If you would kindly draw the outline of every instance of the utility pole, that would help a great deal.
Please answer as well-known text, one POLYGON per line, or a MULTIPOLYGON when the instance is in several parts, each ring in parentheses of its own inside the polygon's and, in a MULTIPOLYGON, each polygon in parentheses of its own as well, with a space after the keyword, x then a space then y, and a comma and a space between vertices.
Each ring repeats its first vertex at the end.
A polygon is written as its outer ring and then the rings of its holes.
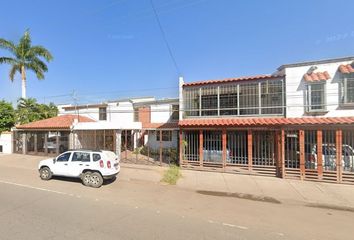
POLYGON ((76 90, 75 89, 71 92, 73 93, 71 94, 75 108, 75 114, 77 114, 77 118, 78 118, 77 120, 79 121, 79 114, 78 103, 78 99, 76 90))

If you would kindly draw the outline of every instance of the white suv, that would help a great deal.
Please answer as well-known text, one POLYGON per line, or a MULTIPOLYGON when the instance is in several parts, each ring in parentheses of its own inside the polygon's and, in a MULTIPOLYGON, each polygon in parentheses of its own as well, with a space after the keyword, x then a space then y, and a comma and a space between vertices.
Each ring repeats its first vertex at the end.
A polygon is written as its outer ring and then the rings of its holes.
POLYGON ((53 176, 60 176, 81 178, 82 182, 85 186, 89 186, 97 188, 103 184, 104 179, 112 179, 119 173, 120 169, 119 160, 114 152, 108 151, 82 150, 71 150, 61 154, 57 157, 53 159, 48 159, 40 161, 38 168, 42 180, 49 180, 53 176))

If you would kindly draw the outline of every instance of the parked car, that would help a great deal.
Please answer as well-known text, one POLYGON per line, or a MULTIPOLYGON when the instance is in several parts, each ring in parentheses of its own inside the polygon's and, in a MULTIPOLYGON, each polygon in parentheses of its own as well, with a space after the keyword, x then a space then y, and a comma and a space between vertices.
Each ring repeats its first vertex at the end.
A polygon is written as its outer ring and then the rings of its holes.
POLYGON ((53 152, 54 154, 57 148, 58 143, 59 144, 58 149, 59 149, 59 153, 62 153, 67 150, 68 142, 68 137, 66 136, 60 136, 59 139, 59 143, 56 142, 56 136, 51 136, 50 138, 49 136, 46 144, 45 142, 43 148, 46 148, 47 146, 48 152, 53 152))
POLYGON ((119 160, 117 156, 114 152, 108 151, 84 150, 72 150, 63 153, 53 159, 48 159, 40 161, 38 168, 41 180, 49 180, 53 176, 59 176, 80 178, 85 186, 89 186, 97 188, 103 184, 104 179, 112 179, 119 173, 120 169, 119 160))
MULTIPOLYGON (((323 144, 322 146, 323 164, 323 169, 326 170, 335 170, 336 168, 336 154, 337 152, 335 144, 323 144)), ((354 169, 354 150, 352 146, 343 143, 342 148, 342 162, 343 170, 348 171, 353 171, 354 169)), ((306 167, 311 169, 312 168, 313 169, 317 167, 317 144, 315 144, 312 148, 309 158, 311 160, 306 162, 306 167)))

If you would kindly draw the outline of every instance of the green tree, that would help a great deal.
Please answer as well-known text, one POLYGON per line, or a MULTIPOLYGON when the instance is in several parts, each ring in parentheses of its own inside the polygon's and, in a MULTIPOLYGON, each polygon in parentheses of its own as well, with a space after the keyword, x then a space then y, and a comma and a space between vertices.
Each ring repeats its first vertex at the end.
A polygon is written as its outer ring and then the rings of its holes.
POLYGON ((49 105, 37 103, 37 99, 31 98, 26 99, 22 98, 18 100, 18 101, 16 113, 16 119, 17 123, 22 124, 40 120, 57 116, 58 112, 58 110, 56 106, 52 103, 49 104, 49 105))
POLYGON ((38 79, 40 80, 44 79, 44 73, 48 71, 48 66, 44 63, 43 59, 49 62, 54 58, 47 49, 42 46, 32 46, 31 36, 29 30, 26 30, 22 38, 20 39, 18 44, 15 44, 14 42, 0 38, 0 47, 9 51, 14 57, 0 57, 0 64, 8 64, 12 66, 9 73, 9 77, 11 81, 14 81, 15 74, 17 73, 21 74, 22 82, 22 98, 26 98, 26 71, 29 70, 35 73, 38 79))
POLYGON ((15 122, 15 111, 11 103, 1 100, 0 103, 0 133, 4 131, 8 131, 14 126, 15 122))

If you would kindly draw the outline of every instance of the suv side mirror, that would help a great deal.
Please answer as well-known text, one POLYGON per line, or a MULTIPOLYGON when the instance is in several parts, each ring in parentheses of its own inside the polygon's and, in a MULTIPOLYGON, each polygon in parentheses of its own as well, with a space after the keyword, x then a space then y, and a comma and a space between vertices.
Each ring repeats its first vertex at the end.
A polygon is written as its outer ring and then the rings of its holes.
POLYGON ((56 162, 56 158, 53 159, 53 164, 57 163, 56 162))

